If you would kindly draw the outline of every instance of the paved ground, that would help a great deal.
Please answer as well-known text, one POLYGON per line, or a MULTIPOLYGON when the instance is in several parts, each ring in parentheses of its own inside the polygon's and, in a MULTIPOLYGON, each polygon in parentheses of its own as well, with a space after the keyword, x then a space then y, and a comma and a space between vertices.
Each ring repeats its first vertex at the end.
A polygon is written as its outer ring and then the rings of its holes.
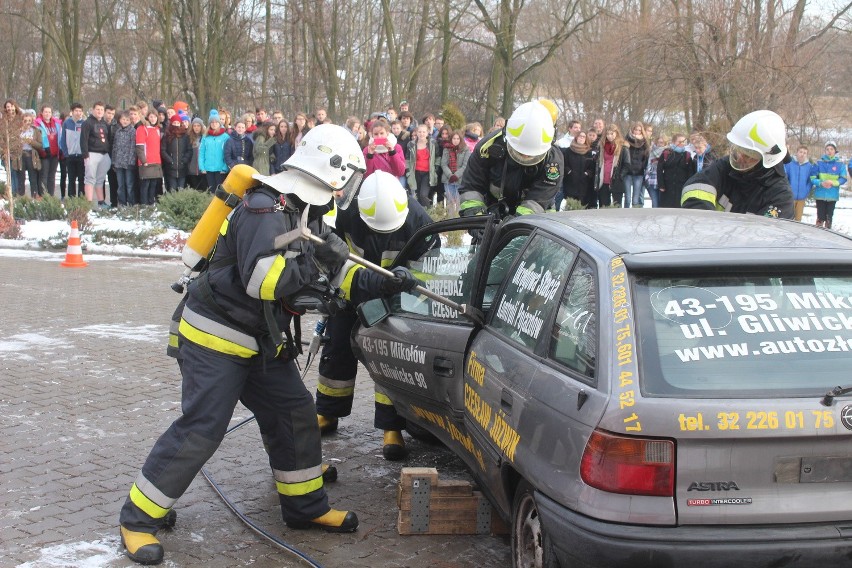
MULTIPOLYGON (((168 321, 179 297, 168 288, 181 271, 178 262, 86 256, 91 265, 82 269, 59 268, 63 255, 24 254, 13 258, 0 251, 0 307, 3 311, 0 342, 0 567, 123 567, 135 565, 121 555, 117 527, 117 515, 128 489, 155 439, 179 413, 180 379, 175 362, 164 353, 168 321)), ((338 466, 342 479, 329 487, 332 505, 358 511, 361 528, 351 535, 285 531, 256 425, 250 424, 229 436, 207 466, 226 492, 253 519, 324 566, 430 567, 510 566, 507 542, 501 537, 398 536, 396 526, 395 490, 402 464, 383 461, 380 436, 372 427, 372 382, 362 374, 357 391, 356 412, 335 435, 324 439, 325 458, 338 466)), ((178 523, 174 531, 161 534, 166 550, 166 567, 300 566, 305 564, 260 539, 231 514, 200 475, 177 505, 178 523)), ((407 466, 437 466, 442 477, 469 479, 461 464, 445 449, 413 442, 407 466)), ((239 406, 233 422, 249 415, 239 406)), ((306 381, 313 392, 316 375, 311 373, 306 381)), ((306 321, 304 335, 309 335, 313 323, 306 321)))

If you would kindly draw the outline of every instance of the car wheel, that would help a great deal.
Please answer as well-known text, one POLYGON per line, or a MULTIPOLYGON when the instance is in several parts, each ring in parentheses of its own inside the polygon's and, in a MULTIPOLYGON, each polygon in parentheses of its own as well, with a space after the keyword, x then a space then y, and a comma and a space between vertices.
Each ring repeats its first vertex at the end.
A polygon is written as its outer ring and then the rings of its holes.
POLYGON ((439 444, 441 443, 440 439, 426 429, 419 426, 408 421, 405 428, 408 433, 415 439, 422 442, 430 444, 439 444))
POLYGON ((513 568, 558 568, 559 564, 554 555, 551 542, 542 525, 535 501, 533 488, 527 481, 522 480, 517 488, 514 499, 513 506, 511 539, 513 562, 513 568))

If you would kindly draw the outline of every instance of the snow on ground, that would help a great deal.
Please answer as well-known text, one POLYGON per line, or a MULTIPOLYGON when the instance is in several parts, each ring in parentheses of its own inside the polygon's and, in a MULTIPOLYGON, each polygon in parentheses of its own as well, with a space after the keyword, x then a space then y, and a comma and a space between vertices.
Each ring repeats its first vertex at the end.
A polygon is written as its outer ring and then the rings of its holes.
MULTIPOLYGON (((60 262, 64 259, 65 252, 53 252, 38 250, 42 241, 66 242, 71 231, 66 221, 28 221, 22 227, 23 240, 0 239, 0 257, 25 257, 43 261, 60 262)), ((180 251, 168 250, 167 246, 160 248, 142 249, 120 244, 93 244, 85 232, 81 232, 85 261, 101 261, 112 260, 125 256, 143 256, 167 258, 180 258, 180 251)), ((150 222, 121 220, 113 218, 95 218, 93 220, 93 230, 137 233, 150 231, 153 226, 150 222)), ((841 199, 834 213, 833 230, 852 236, 852 206, 847 199, 841 199)), ((177 237, 186 238, 189 234, 169 228, 158 238, 166 242, 177 237)), ((802 224, 814 225, 816 218, 816 207, 810 206, 805 208, 802 224)), ((646 207, 650 207, 650 200, 646 198, 646 207)))

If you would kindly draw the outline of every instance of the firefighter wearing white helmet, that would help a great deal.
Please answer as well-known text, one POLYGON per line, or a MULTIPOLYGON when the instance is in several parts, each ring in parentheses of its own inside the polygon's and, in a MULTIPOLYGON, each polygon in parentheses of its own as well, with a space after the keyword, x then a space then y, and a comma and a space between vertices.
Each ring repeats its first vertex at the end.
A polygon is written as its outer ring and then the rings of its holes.
POLYGON ((552 117, 549 110, 537 100, 520 105, 513 113, 502 130, 498 130, 479 141, 470 156, 459 189, 461 202, 459 215, 464 216, 492 213, 501 218, 517 215, 543 212, 550 208, 563 176, 563 157, 561 151, 552 145, 555 131, 552 117))
POLYGON ((705 209, 739 213, 749 213, 772 217, 793 218, 794 214, 792 190, 783 167, 785 162, 790 161, 786 143, 786 127, 782 118, 770 110, 758 110, 743 116, 726 136, 730 146, 729 156, 715 161, 707 168, 689 178, 682 191, 681 204, 682 208, 705 209))
MULTIPOLYGON (((337 428, 339 419, 351 414, 358 361, 352 351, 350 339, 357 317, 354 307, 360 302, 383 295, 387 296, 411 290, 418 282, 405 267, 393 268, 396 279, 387 279, 349 260, 339 273, 336 281, 350 303, 349 308, 340 311, 328 320, 325 340, 318 368, 319 376, 316 394, 317 418, 321 431, 330 432, 337 428)), ((390 267, 401 248, 418 229, 433 221, 416 199, 409 196, 396 177, 386 172, 376 171, 366 178, 353 206, 337 214, 335 230, 348 244, 353 253, 384 267, 390 267)), ((375 394, 375 427, 384 431, 383 456, 389 460, 403 459, 407 453, 401 431, 406 427, 406 422, 396 412, 389 398, 377 390, 375 394)), ((433 245, 423 241, 423 253, 433 245)))
POLYGON ((320 435, 313 398, 302 382, 294 360, 301 347, 289 329, 300 296, 322 279, 323 272, 335 275, 348 256, 348 247, 336 234, 323 230, 320 218, 336 199, 342 208, 354 197, 364 170, 363 156, 352 137, 340 126, 323 125, 308 132, 280 175, 255 177, 262 183, 251 189, 224 222, 207 268, 190 284, 179 314, 178 352, 182 381, 182 414, 156 442, 130 490, 120 514, 120 538, 129 558, 143 564, 159 564, 163 559, 163 547, 155 536, 158 530, 173 523, 172 507, 220 444, 239 400, 254 413, 267 445, 284 522, 292 529, 320 528, 332 532, 353 532, 358 526, 358 517, 352 512, 331 509, 323 484, 320 435), (326 240, 322 246, 298 238, 285 243, 278 237, 299 232, 302 211, 310 203, 310 227, 326 240))

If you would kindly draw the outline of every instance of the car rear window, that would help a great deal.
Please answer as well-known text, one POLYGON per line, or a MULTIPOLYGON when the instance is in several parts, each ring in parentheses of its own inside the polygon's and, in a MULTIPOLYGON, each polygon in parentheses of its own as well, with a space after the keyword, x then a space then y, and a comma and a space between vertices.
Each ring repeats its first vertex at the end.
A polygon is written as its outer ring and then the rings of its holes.
POLYGON ((635 277, 633 290, 638 332, 641 346, 641 387, 644 396, 723 397, 790 397, 822 394, 834 386, 852 384, 849 366, 852 356, 852 275, 803 276, 799 275, 738 276, 730 275, 709 275, 705 277, 635 277))

